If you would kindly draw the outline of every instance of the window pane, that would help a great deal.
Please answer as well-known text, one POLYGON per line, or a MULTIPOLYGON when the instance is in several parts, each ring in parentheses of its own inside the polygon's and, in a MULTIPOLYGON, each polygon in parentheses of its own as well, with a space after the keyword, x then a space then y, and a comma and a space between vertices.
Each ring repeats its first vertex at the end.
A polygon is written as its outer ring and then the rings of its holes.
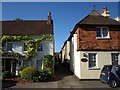
POLYGON ((42 66, 42 60, 37 60, 36 63, 36 68, 41 68, 42 66))
POLYGON ((103 37, 107 37, 108 36, 108 32, 107 28, 103 28, 103 33, 102 31, 103 37))
POLYGON ((118 65, 118 55, 120 54, 116 53, 112 53, 112 64, 114 65, 118 65))
POLYGON ((7 43, 7 49, 8 51, 12 51, 12 43, 7 43))
POLYGON ((42 51, 42 44, 40 44, 37 49, 37 51, 42 51))
POLYGON ((89 54, 89 68, 97 66, 96 65, 96 54, 89 54))
POLYGON ((100 28, 96 28, 96 32, 97 36, 96 34, 97 37, 102 37, 100 28))

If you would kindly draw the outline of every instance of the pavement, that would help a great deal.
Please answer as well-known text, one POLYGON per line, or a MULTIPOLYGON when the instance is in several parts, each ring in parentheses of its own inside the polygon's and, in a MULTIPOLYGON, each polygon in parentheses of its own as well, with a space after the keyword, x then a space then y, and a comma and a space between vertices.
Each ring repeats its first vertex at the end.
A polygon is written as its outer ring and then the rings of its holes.
MULTIPOLYGON (((33 83, 19 83, 11 81, 2 82, 2 87, 5 88, 110 88, 109 85, 106 84, 101 82, 98 80, 89 80, 81 81, 66 68, 60 64, 58 63, 56 63, 55 68, 55 77, 56 75, 55 79, 49 82, 39 82, 35 83, 37 82, 33 83)), ((116 88, 119 89, 120 89, 120 87, 116 88)))

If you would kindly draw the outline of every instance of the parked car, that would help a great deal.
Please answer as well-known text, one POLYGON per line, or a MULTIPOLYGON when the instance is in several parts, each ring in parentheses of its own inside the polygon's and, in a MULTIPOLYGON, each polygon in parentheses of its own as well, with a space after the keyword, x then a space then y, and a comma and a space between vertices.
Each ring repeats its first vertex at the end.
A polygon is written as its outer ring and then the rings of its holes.
POLYGON ((114 88, 118 86, 119 84, 120 86, 120 65, 104 65, 103 69, 101 70, 100 79, 101 82, 104 82, 110 85, 110 87, 114 88))

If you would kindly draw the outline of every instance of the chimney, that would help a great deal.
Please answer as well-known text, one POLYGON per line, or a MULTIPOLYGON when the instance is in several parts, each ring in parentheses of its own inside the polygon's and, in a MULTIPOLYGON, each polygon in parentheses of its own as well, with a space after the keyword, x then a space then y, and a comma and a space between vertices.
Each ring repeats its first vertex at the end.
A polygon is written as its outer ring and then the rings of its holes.
POLYGON ((52 19, 51 12, 48 12, 48 19, 47 24, 52 24, 53 23, 52 19))
POLYGON ((72 35, 72 31, 70 31, 70 37, 72 35))
POLYGON ((110 17, 110 13, 107 9, 107 7, 104 7, 102 11, 101 10, 101 15, 105 17, 110 17))

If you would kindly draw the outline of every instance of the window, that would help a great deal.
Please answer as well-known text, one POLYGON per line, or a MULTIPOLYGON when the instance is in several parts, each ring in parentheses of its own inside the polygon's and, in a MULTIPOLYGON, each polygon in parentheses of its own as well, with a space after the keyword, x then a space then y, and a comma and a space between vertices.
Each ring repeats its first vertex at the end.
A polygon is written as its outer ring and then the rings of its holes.
POLYGON ((40 44, 37 49, 37 51, 42 51, 42 44, 40 44))
POLYGON ((36 68, 41 68, 42 66, 42 60, 36 60, 36 68))
POLYGON ((96 54, 92 53, 90 53, 89 56, 89 68, 93 68, 96 67, 96 54))
POLYGON ((109 31, 107 27, 97 27, 96 30, 96 37, 99 38, 109 38, 109 31))
POLYGON ((111 54, 112 58, 112 64, 114 65, 118 65, 118 55, 120 54, 116 53, 113 53, 111 54))
POLYGON ((27 46, 24 42, 24 51, 27 51, 27 46))
POLYGON ((7 51, 12 51, 12 43, 10 42, 8 43, 7 44, 7 51))

